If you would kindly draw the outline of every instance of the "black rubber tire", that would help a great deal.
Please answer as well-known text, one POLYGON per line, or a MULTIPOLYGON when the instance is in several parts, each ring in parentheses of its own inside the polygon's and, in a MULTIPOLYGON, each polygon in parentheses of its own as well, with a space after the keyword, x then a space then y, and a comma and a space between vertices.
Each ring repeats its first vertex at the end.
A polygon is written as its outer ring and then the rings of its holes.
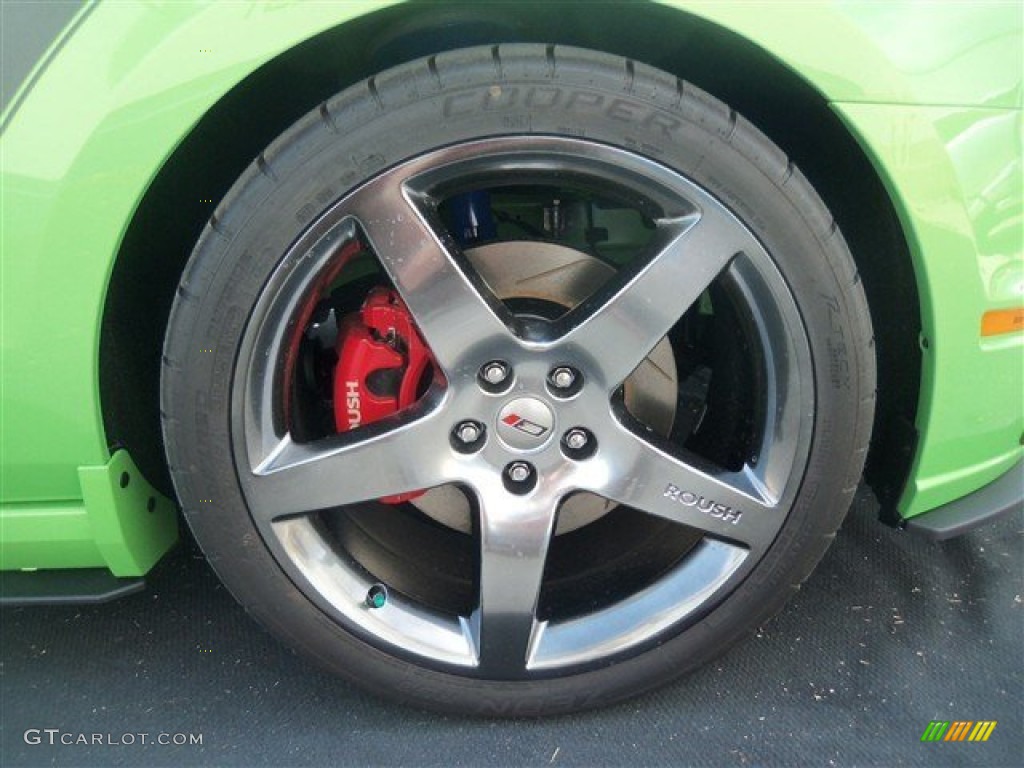
POLYGON ((608 704, 659 686, 708 661, 777 612, 822 557, 852 500, 866 456, 875 398, 875 360, 868 308, 851 255, 831 215, 804 177, 775 145, 733 110, 689 84, 639 63, 580 49, 533 45, 507 45, 452 51, 389 70, 347 89, 298 121, 255 160, 219 205, 197 245, 178 288, 165 342, 161 398, 168 458, 177 493, 195 537, 225 584, 248 611, 286 642, 354 683, 414 705, 463 713, 518 715, 552 714, 608 704), (392 657, 354 637, 320 611, 291 582, 268 551, 251 520, 235 473, 229 425, 230 388, 238 346, 257 295, 289 245, 330 203, 376 172, 435 147, 487 136, 531 133, 578 136, 631 149, 678 170, 717 196, 762 240, 795 295, 810 340, 817 408, 809 464, 797 499, 774 544, 750 576, 702 620, 660 645, 611 666, 571 676, 524 682, 488 681, 439 672, 392 657))

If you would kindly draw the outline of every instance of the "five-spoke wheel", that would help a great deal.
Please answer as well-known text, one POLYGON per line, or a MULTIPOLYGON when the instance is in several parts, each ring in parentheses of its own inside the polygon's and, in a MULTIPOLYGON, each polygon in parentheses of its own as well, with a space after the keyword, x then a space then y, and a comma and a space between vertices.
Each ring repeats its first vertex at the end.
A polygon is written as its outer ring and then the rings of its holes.
POLYGON ((620 92, 612 57, 569 50, 570 65, 552 79, 549 50, 508 47, 519 81, 487 71, 476 50, 438 59, 453 80, 438 92, 405 88, 424 74, 414 64, 376 81, 380 113, 365 117, 358 93, 345 93, 297 126, 241 182, 234 204, 200 242, 184 283, 199 302, 178 301, 169 331, 168 359, 187 358, 164 376, 167 432, 175 479, 197 537, 229 585, 265 622, 344 675, 424 704, 461 710, 556 711, 621 698, 698 664, 776 609, 817 560, 844 512, 866 445, 874 384, 866 312, 845 247, 808 186, 786 165, 777 177, 758 165, 778 152, 747 125, 716 133, 714 101, 681 90, 663 105, 660 75, 650 70, 651 96, 620 92), (485 103, 513 90, 525 100, 543 74, 547 97, 527 131, 507 131, 509 113, 485 103), (220 362, 189 352, 207 332, 225 352, 220 362), (622 137, 617 115, 629 112, 645 141, 622 137), (380 160, 360 161, 371 142, 380 160))

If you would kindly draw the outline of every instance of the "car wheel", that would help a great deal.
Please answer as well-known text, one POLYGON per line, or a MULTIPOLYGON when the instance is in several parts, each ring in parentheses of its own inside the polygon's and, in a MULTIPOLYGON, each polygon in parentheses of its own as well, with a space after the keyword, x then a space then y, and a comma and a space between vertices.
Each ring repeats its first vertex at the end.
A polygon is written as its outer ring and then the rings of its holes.
POLYGON ((866 302, 844 239, 812 188, 779 149, 735 112, 687 83, 638 63, 580 49, 515 45, 450 52, 384 72, 341 93, 288 129, 239 179, 209 222, 182 277, 165 343, 162 397, 166 445, 175 487, 194 535, 221 578, 247 610, 290 644, 351 681, 416 705, 470 713, 547 714, 609 703, 657 686, 707 661, 774 614, 818 562, 848 508, 862 469, 874 406, 874 357, 866 302))

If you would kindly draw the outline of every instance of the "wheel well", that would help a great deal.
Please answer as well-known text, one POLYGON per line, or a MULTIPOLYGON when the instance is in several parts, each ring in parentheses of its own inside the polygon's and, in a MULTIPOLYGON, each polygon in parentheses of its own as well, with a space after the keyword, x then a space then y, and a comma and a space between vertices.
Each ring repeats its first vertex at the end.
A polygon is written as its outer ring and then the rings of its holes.
POLYGON ((891 518, 912 462, 916 438, 914 426, 920 377, 920 316, 917 288, 907 244, 889 197, 864 152, 817 92, 772 56, 730 31, 657 3, 631 5, 625 14, 620 4, 530 4, 527 12, 518 4, 439 5, 414 3, 379 11, 330 30, 278 56, 252 73, 215 104, 176 149, 146 192, 126 232, 112 275, 104 313, 100 353, 101 398, 108 442, 128 448, 145 475, 163 491, 172 492, 164 457, 159 415, 160 348, 176 286, 194 244, 219 199, 262 149, 299 117, 341 89, 387 67, 452 48, 495 42, 539 42, 586 47, 642 61, 689 81, 722 99, 766 133, 801 169, 831 209, 849 244, 865 287, 875 328, 886 332, 876 338, 879 397, 866 475, 891 518))

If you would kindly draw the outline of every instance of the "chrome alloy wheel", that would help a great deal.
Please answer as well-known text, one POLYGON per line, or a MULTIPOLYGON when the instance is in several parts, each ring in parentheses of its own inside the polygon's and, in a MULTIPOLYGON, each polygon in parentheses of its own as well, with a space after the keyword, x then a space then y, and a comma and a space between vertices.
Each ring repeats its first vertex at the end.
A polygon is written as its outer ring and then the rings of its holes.
POLYGON ((300 590, 333 620, 382 649, 449 672, 499 680, 557 676, 637 652, 686 628, 738 585, 768 550, 786 517, 806 468, 815 405, 808 343, 797 306, 770 255, 744 225, 716 198, 678 173, 627 150, 571 138, 509 137, 468 142, 436 150, 378 174, 330 208, 296 241, 266 284, 245 329, 232 385, 231 438, 241 485, 252 519, 274 556, 300 590), (439 221, 438 208, 449 195, 496 183, 542 183, 551 179, 605 188, 636 202, 655 225, 647 250, 560 317, 542 319, 515 311, 497 298, 439 221), (289 419, 295 332, 307 323, 310 298, 336 275, 346 244, 361 241, 373 252, 414 319, 436 363, 433 380, 417 404, 391 417, 343 434, 300 440, 289 419), (722 285, 738 306, 750 344, 758 423, 752 451, 738 466, 722 467, 643 424, 625 405, 622 385, 714 283, 722 285), (474 509, 475 598, 467 610, 446 611, 395 588, 378 608, 366 603, 380 578, 330 534, 323 512, 444 486, 461 488, 474 509), (698 537, 682 556, 633 590, 589 609, 538 612, 559 511, 565 501, 582 492, 663 520, 698 537), (484 428, 472 451, 453 444, 453 432, 469 421, 484 428), (482 386, 482 371, 496 360, 507 365, 506 387, 482 386))

